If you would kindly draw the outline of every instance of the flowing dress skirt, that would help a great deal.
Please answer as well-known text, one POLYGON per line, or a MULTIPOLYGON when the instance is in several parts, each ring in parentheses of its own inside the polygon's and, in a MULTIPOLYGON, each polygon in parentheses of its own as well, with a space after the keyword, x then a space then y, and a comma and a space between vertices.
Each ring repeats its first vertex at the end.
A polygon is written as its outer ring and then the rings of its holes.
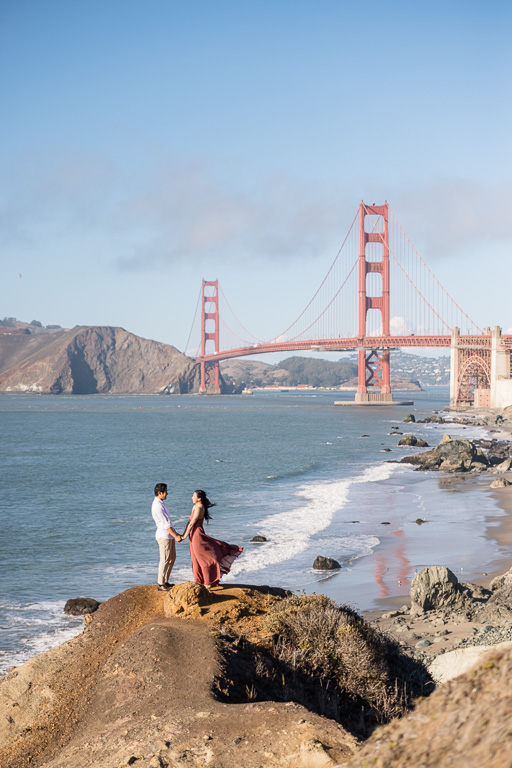
POLYGON ((234 561, 242 552, 243 548, 210 537, 204 533, 202 521, 198 521, 191 530, 189 536, 189 543, 192 562, 193 578, 196 583, 203 584, 207 586, 215 586, 219 583, 221 576, 228 573, 234 561))

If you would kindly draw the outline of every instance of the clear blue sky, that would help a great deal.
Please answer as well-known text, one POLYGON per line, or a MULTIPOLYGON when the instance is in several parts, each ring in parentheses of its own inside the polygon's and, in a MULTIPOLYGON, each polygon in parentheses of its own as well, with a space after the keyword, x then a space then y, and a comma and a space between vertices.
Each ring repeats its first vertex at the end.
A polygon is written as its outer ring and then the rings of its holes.
POLYGON ((296 317, 327 270, 346 233, 361 199, 379 203, 387 199, 413 243, 451 294, 478 324, 512 328, 512 223, 512 85, 511 6, 509 2, 346 2, 342 0, 147 0, 2 0, 0 7, 0 176, 0 315, 63 325, 107 323, 184 349, 202 278, 220 280, 230 303, 248 328, 261 338, 272 338, 296 317))

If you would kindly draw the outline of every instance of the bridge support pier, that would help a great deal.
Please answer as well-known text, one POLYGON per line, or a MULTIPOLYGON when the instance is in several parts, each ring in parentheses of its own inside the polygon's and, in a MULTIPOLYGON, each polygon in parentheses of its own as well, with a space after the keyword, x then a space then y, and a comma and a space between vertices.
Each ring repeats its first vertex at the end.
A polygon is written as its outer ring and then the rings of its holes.
MULTIPOLYGON (((390 318, 389 291, 390 287, 389 268, 389 249, 388 204, 367 206, 361 201, 360 208, 359 247, 359 338, 363 340, 367 333, 367 315, 369 310, 374 309, 380 311, 382 322, 381 336, 390 336, 390 318), (371 273, 381 274, 381 295, 367 295, 367 276, 371 273), (382 257, 379 261, 374 258, 367 260, 366 247, 369 242, 382 246, 382 257), (371 219, 371 231, 366 231, 365 222, 367 215, 371 219)), ((389 403, 393 401, 390 385, 389 348, 368 350, 360 346, 358 353, 358 387, 355 399, 355 404, 389 403)))
POLYGON ((458 397, 459 365, 458 344, 458 338, 460 329, 458 327, 454 327, 452 331, 450 351, 450 407, 454 407, 457 405, 458 397))
POLYGON ((219 361, 209 362, 204 360, 206 352, 207 342, 212 341, 214 346, 213 353, 219 353, 219 307, 218 280, 208 281, 202 280, 201 333, 201 355, 200 366, 201 376, 199 393, 204 394, 221 394, 219 361))
POLYGON ((380 403, 393 401, 390 385, 390 371, 389 362, 390 354, 389 349, 377 350, 376 349, 368 351, 361 347, 358 351, 358 388, 355 397, 355 403, 361 403, 378 402, 380 403), (369 391, 371 387, 380 387, 380 391, 369 391))
POLYGON ((494 408, 502 408, 508 406, 512 401, 512 382, 510 378, 511 369, 510 360, 510 349, 508 349, 502 344, 501 335, 501 328, 496 326, 492 332, 491 363, 490 400, 490 406, 494 408))

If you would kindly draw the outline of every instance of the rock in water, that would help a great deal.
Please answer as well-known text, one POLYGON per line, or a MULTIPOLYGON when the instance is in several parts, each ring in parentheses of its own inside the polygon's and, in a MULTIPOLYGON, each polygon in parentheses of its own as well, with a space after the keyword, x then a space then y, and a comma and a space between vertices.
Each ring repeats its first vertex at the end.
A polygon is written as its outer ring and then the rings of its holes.
POLYGON ((493 480, 491 484, 490 485, 491 488, 501 488, 505 487, 510 486, 511 483, 505 478, 500 478, 493 480))
POLYGON ((428 447, 428 443, 421 438, 417 438, 414 434, 408 434, 402 437, 401 437, 398 443, 398 446, 409 446, 424 447, 428 447))
POLYGON ((334 559, 329 557, 317 556, 313 564, 313 568, 317 570, 333 570, 340 569, 341 567, 340 563, 334 559))
POLYGON ((66 603, 64 609, 64 613, 68 615, 81 616, 95 612, 101 603, 92 598, 78 597, 80 598, 69 599, 66 603))
POLYGON ((266 542, 267 540, 265 536, 259 535, 255 535, 251 540, 251 542, 261 543, 262 542, 266 542))
POLYGON ((403 419, 404 423, 409 423, 413 422, 413 424, 416 420, 414 414, 409 414, 403 419))

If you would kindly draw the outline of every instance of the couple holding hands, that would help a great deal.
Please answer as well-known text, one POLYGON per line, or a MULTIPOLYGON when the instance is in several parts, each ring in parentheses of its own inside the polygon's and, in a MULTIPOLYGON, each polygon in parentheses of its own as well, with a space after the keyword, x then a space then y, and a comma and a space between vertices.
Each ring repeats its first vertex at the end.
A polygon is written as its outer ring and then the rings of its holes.
POLYGON ((156 525, 156 539, 159 545, 160 557, 158 572, 158 590, 167 591, 174 585, 167 583, 176 558, 175 541, 182 542, 188 535, 194 582, 201 584, 208 588, 218 586, 221 576, 228 573, 234 560, 241 554, 243 548, 206 536, 202 523, 211 519, 208 509, 213 506, 202 489, 195 491, 192 496, 193 506, 191 515, 183 534, 178 534, 172 524, 165 501, 168 493, 166 483, 157 483, 154 490, 155 498, 152 504, 151 512, 156 525))

